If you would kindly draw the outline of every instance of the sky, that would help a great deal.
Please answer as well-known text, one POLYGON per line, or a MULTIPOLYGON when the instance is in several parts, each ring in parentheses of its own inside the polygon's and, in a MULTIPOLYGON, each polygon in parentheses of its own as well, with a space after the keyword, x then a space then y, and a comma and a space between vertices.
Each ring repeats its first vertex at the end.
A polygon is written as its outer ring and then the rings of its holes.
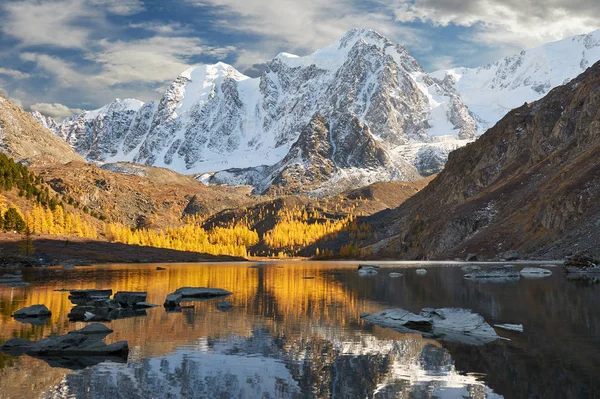
POLYGON ((117 98, 136 98, 143 101, 158 100, 168 84, 190 66, 221 61, 228 63, 250 76, 258 76, 267 62, 280 52, 306 55, 335 41, 352 28, 374 29, 397 43, 404 44, 427 71, 459 66, 476 67, 531 47, 600 28, 600 2, 595 0, 176 0, 0 0, 0 92, 27 110, 36 110, 58 119, 85 109, 95 109, 117 98))

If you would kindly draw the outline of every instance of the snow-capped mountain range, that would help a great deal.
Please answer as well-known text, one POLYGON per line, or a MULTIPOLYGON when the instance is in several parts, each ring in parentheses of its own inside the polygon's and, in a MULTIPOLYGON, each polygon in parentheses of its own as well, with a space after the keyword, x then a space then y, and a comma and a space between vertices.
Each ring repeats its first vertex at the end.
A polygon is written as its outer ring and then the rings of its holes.
POLYGON ((464 68, 426 73, 407 50, 374 31, 354 29, 331 45, 304 57, 283 53, 274 58, 260 77, 251 79, 225 63, 194 67, 182 73, 168 88, 159 103, 131 100, 117 100, 101 108, 67 118, 59 125, 39 115, 40 122, 62 137, 87 159, 102 162, 128 161, 169 168, 181 173, 198 175, 205 183, 252 184, 260 193, 275 188, 288 192, 330 193, 380 180, 410 180, 441 170, 450 151, 469 142, 500 119, 510 109, 542 97, 552 88, 569 80, 600 58, 600 31, 547 44, 480 68, 464 68))

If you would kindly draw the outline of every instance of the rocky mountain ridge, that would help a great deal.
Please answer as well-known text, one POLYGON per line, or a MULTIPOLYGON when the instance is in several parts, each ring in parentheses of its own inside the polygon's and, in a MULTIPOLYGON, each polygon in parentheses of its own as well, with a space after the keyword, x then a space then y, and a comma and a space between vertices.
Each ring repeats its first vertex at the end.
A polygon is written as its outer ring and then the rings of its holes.
POLYGON ((370 221, 380 236, 373 246, 381 256, 428 259, 462 257, 470 252, 493 258, 507 250, 515 250, 523 257, 559 258, 581 251, 598 255, 600 215, 600 163, 598 156, 600 149, 600 61, 574 80, 552 90, 542 99, 515 109, 473 143, 451 153, 446 167, 427 187, 397 208, 374 216, 370 221))
POLYGON ((407 50, 374 31, 355 29, 333 44, 303 58, 283 52, 273 59, 259 78, 248 78, 227 64, 203 65, 186 70, 168 87, 159 103, 143 103, 133 99, 118 100, 98 110, 75 115, 55 126, 46 118, 37 118, 64 139, 88 160, 103 162, 125 161, 164 167, 186 174, 195 174, 205 183, 253 186, 258 193, 270 192, 292 194, 299 192, 322 196, 379 181, 408 181, 439 172, 444 166, 449 152, 466 144, 493 125, 511 109, 541 97, 554 87, 576 76, 600 57, 600 30, 544 45, 479 68, 459 68, 427 74, 407 50), (316 117, 333 129, 320 140, 330 140, 328 152, 306 158, 307 143, 314 139, 309 132, 316 117), (361 158, 343 141, 364 143, 377 157, 361 158), (335 162, 333 153, 338 160, 352 158, 352 162, 335 162))

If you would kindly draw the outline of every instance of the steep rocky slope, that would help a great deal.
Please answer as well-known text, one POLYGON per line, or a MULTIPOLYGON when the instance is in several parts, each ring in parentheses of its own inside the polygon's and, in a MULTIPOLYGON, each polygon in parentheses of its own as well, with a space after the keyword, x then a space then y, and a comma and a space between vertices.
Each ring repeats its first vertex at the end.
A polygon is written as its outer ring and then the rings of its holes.
POLYGON ((589 251, 597 255, 600 253, 600 157, 600 62, 572 81, 553 90, 541 100, 515 109, 473 143, 451 153, 445 169, 423 190, 396 209, 376 215, 371 220, 381 239, 374 245, 380 255, 407 258, 450 258, 472 252, 491 258, 508 249, 516 249, 522 256, 539 257, 560 257, 576 251, 589 251))
POLYGON ((216 187, 208 187, 189 176, 180 175, 170 170, 127 163, 109 164, 100 167, 95 165, 73 162, 65 165, 49 166, 34 168, 57 193, 72 198, 82 205, 102 213, 109 220, 133 226, 159 228, 180 224, 185 215, 199 214, 205 216, 225 209, 249 205, 260 201, 257 197, 250 195, 250 188, 216 187))
POLYGON ((61 163, 66 163, 72 161, 85 161, 72 148, 46 128, 41 126, 32 116, 8 100, 0 94, 0 151, 19 161, 39 165, 61 163))

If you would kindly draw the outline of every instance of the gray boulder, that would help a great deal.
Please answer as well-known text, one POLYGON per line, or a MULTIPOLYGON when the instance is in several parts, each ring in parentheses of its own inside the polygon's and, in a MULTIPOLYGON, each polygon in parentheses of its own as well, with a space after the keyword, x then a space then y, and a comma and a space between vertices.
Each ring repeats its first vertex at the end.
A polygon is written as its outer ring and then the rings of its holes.
POLYGON ((15 318, 32 318, 47 317, 51 316, 51 312, 46 306, 42 304, 37 304, 39 305, 34 305, 29 307, 23 308, 15 312, 13 316, 15 318))
POLYGON ((97 323, 93 323, 86 326, 81 329, 70 332, 68 333, 71 334, 75 334, 73 333, 88 335, 92 334, 107 335, 111 334, 114 331, 103 324, 97 323))
POLYGON ((507 265, 505 266, 498 266, 488 267, 482 268, 478 270, 474 270, 469 273, 464 275, 464 278, 469 279, 481 281, 498 282, 507 282, 521 279, 520 278, 520 274, 513 265, 507 265))
POLYGON ((472 345, 484 345, 499 338, 495 331, 484 319, 481 315, 474 313, 467 309, 453 308, 443 308, 439 309, 425 308, 418 315, 402 309, 391 309, 362 317, 364 321, 383 327, 389 328, 402 333, 417 333, 427 338, 457 342, 472 345))
POLYGON ((231 295, 232 293, 226 290, 218 288, 192 287, 183 287, 176 290, 173 294, 181 294, 183 298, 208 298, 231 295))
POLYGON ((114 299, 118 302, 121 307, 126 308, 130 308, 135 307, 138 303, 146 301, 147 296, 147 292, 134 292, 120 291, 115 294, 114 299))
POLYGON ((70 294, 68 298, 73 304, 78 305, 88 305, 97 304, 109 300, 112 295, 112 290, 101 290, 89 289, 87 290, 78 290, 70 291, 70 294))

